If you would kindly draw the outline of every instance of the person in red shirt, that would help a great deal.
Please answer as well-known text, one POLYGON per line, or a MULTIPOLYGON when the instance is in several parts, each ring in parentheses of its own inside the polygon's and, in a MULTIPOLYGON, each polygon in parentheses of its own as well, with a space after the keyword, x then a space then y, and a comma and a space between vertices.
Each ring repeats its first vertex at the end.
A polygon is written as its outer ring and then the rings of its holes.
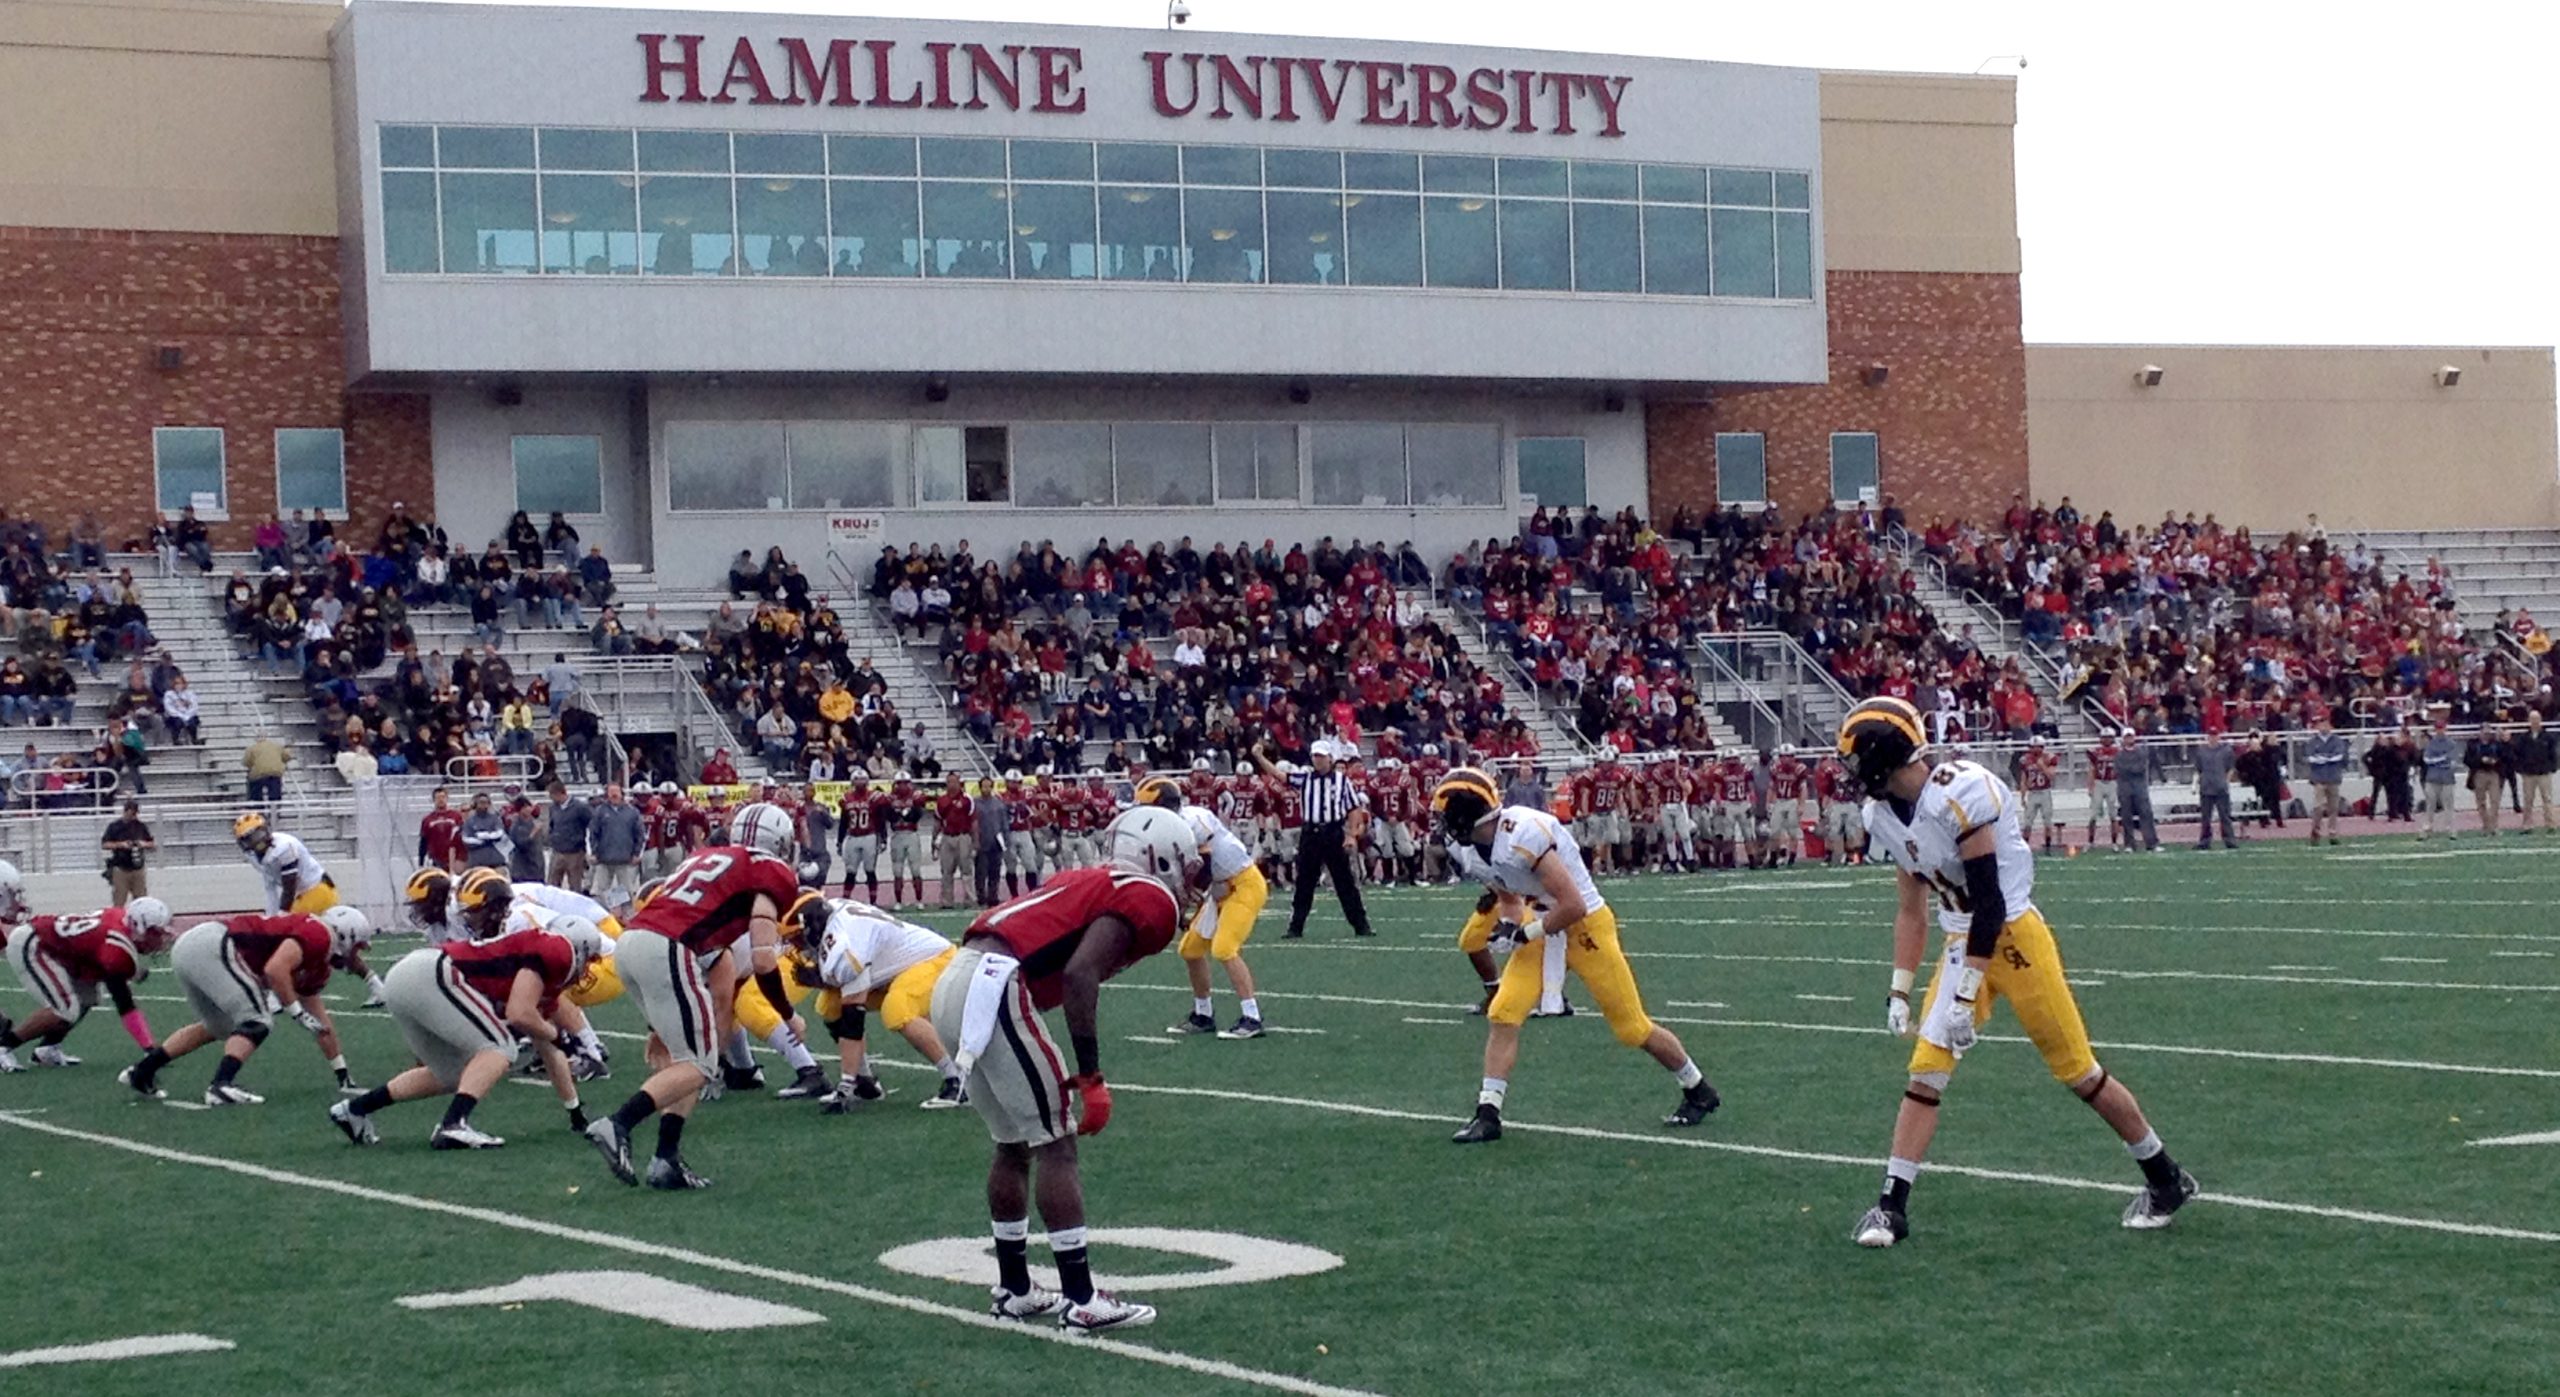
POLYGON ((1794 863, 1802 848, 1802 828, 1813 786, 1813 769, 1800 758, 1792 744, 1783 745, 1769 768, 1768 804, 1774 849, 1783 853, 1788 864, 1794 863))
POLYGON ((27 992, 41 1007, 17 1024, 0 1013, 0 1073, 22 1070, 13 1051, 26 1042, 37 1043, 30 1060, 40 1067, 71 1067, 82 1060, 63 1052, 60 1044, 93 1006, 103 987, 130 1037, 147 1052, 155 1043, 147 1021, 134 1002, 130 985, 146 977, 145 956, 165 944, 171 914, 158 898, 142 897, 86 915, 35 917, 8 930, 5 953, 27 992))
POLYGON ((454 871, 460 868, 464 850, 461 840, 464 813, 449 807, 449 788, 439 784, 431 793, 431 809, 421 820, 417 856, 419 864, 454 871))
POLYGON ((930 812, 930 806, 909 778, 901 777, 896 781, 890 794, 887 818, 889 859, 892 871, 892 904, 901 907, 912 905, 906 900, 905 887, 911 880, 914 888, 913 904, 923 902, 925 861, 920 827, 930 812))
POLYGON ((704 763, 700 771, 700 782, 707 786, 725 786, 733 784, 738 780, 738 774, 726 748, 716 750, 712 757, 704 763))
POLYGON ((207 1106, 258 1105, 263 1099, 235 1086, 236 1076, 272 1030, 269 995, 315 1035, 342 1091, 357 1092, 332 1020, 320 996, 334 968, 344 968, 346 957, 370 942, 370 925, 360 910, 342 904, 317 914, 246 915, 198 923, 180 936, 171 951, 172 968, 196 1017, 119 1074, 118 1081, 148 1099, 165 1099, 156 1075, 170 1063, 219 1038, 225 1053, 203 1098, 207 1106))
POLYGON ((678 861, 710 842, 712 823, 708 808, 683 798, 676 807, 676 815, 678 838, 677 857, 678 861))
POLYGON ((648 805, 645 814, 646 836, 642 870, 644 882, 660 879, 669 874, 685 854, 684 813, 687 807, 681 788, 671 781, 659 783, 655 800, 648 805))
POLYGON ((1076 1137, 1105 1129, 1113 1104, 1099 1065, 1098 991, 1104 982, 1173 944, 1202 866, 1189 824, 1176 812, 1149 806, 1123 812, 1103 833, 1103 865, 1060 873, 1040 888, 978 915, 934 989, 929 1014, 938 1036, 955 1047, 954 1061, 995 1145, 986 1191, 999 1269, 992 1310, 999 1317, 1026 1321, 1054 1317, 1068 1330, 1096 1331, 1145 1325, 1156 1311, 1096 1290, 1091 1275, 1076 1137), (1028 1269, 1028 1218, 1034 1190, 1061 1282, 1058 1293, 1033 1285, 1028 1269), (1039 1011, 1062 1006, 1076 1062, 1070 1077, 1039 1011))
MULTIPOLYGON (((947 778, 945 790, 931 804, 937 827, 937 858, 940 880, 940 901, 946 907, 955 903, 954 878, 969 886, 975 885, 976 869, 975 801, 965 793, 961 777, 954 773, 947 778)), ((920 878, 917 897, 921 900, 922 887, 920 878)))
POLYGON ((795 1011, 779 965, 779 923, 802 896, 796 871, 797 835, 792 817, 774 805, 758 801, 740 808, 729 827, 730 843, 705 847, 685 860, 646 904, 637 909, 615 946, 614 965, 668 1059, 612 1116, 593 1122, 586 1132, 617 1179, 634 1186, 642 1181, 631 1160, 632 1134, 651 1114, 663 1112, 655 1155, 646 1180, 653 1189, 682 1190, 709 1186, 682 1161, 681 1144, 685 1123, 712 1076, 720 1042, 729 1035, 728 1009, 740 981, 750 976, 786 1023, 795 1011))
POLYGON ((1722 867, 1735 868, 1743 865, 1745 845, 1754 842, 1756 824, 1752 813, 1754 773, 1738 753, 1725 755, 1713 768, 1711 779, 1717 860, 1722 867))
POLYGON ((2041 832, 2043 853, 2055 852, 2060 827, 2054 816, 2053 789, 2060 759, 2047 748, 2045 737, 2038 735, 2031 738, 2029 747, 2018 756, 2018 788, 2021 798, 2022 836, 2033 846, 2041 832))
POLYGON ((436 1150, 502 1148, 504 1139, 473 1128, 468 1116, 514 1061, 518 1035, 531 1041, 576 1132, 590 1129, 574 1083, 571 1060, 580 1053, 575 1037, 553 1021, 561 996, 607 948, 602 932, 582 918, 559 918, 545 928, 525 928, 485 940, 457 942, 413 952, 386 975, 386 1002, 404 1040, 420 1064, 354 1099, 333 1104, 328 1117, 356 1146, 371 1145, 380 1137, 371 1116, 391 1104, 452 1093, 443 1119, 429 1137, 436 1150))

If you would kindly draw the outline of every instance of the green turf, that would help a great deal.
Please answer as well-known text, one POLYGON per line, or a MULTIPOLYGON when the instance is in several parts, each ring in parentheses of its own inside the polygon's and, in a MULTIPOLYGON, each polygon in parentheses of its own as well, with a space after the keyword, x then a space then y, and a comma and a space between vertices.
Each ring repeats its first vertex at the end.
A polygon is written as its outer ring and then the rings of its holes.
MULTIPOLYGON (((2475 1137, 2560 1129, 2560 1077, 2453 1072, 2448 1064, 2559 1071, 2560 934, 2543 915, 2560 883, 2547 854, 2514 838, 2453 852, 2401 842, 2050 861, 2039 886, 2095 1039, 2209 1196, 2166 1234, 2127 1234, 2116 1219, 2138 1176, 2114 1138, 2015 1041, 1986 1042, 1959 1072, 1933 1162, 2039 1178, 1923 1177, 1906 1248, 1868 1254, 1845 1239, 1873 1192, 1906 1049, 1878 1032, 1891 889, 1874 870, 1606 881, 1650 1007, 1684 1037, 1727 1101, 1700 1132, 1658 1127, 1675 1094, 1657 1067, 1615 1044, 1596 1015, 1531 1024, 1510 1100, 1516 1130, 1497 1146, 1461 1151, 1445 1141, 1474 1098, 1482 1023, 1456 1020, 1472 986, 1450 940, 1469 896, 1456 888, 1374 894, 1379 940, 1355 945, 1325 916, 1306 943, 1279 942, 1276 916, 1251 948, 1273 1025, 1322 1033, 1139 1045, 1185 1010, 1176 962, 1147 964, 1105 996, 1104 1062, 1120 1088, 1113 1126, 1085 1150, 1093 1224, 1208 1229, 1294 1241, 1342 1255, 1340 1269, 1290 1280, 1149 1294, 1164 1316, 1129 1343, 1330 1385, 1385 1392, 1948 1391, 2547 1391, 2560 1239, 2453 1234, 2379 1220, 2235 1207, 2212 1194, 2555 1234, 2557 1145, 2474 1149, 2475 1137), (2162 1046, 2396 1060, 2400 1066, 2161 1053, 2162 1046)), ((478 1117, 512 1146, 476 1157, 429 1153, 430 1104, 393 1109, 381 1148, 353 1151, 320 1118, 333 1093, 301 1033, 287 1024, 243 1078, 269 1105, 217 1114, 130 1103, 112 1081, 123 1038, 102 1015, 71 1040, 86 1066, 0 1079, 0 1106, 37 1122, 701 1253, 668 1259, 0 1126, 0 1228, 16 1265, 0 1350, 190 1331, 234 1341, 233 1352, 38 1369, 46 1392, 579 1391, 1247 1391, 1245 1385, 704 1265, 717 1258, 975 1309, 982 1289, 892 1273, 875 1259, 894 1245, 982 1232, 985 1141, 973 1115, 913 1110, 928 1074, 889 1070, 902 1095, 851 1120, 735 1097, 700 1112, 687 1151, 718 1188, 676 1198, 616 1186, 539 1090, 505 1086, 478 1117), (636 1270, 823 1313, 826 1325, 706 1335, 560 1306, 410 1312, 395 1297, 593 1268, 636 1270)), ((390 1024, 349 1017, 350 1057, 368 1079, 396 1064, 390 1024)), ((1104 1271, 1202 1269, 1204 1261, 1102 1249, 1104 1271)), ((166 1074, 179 1100, 202 1088, 209 1054, 166 1074)), ((626 1068, 590 1094, 607 1105, 634 1084, 626 1068)), ((146 1002, 164 1032, 180 1006, 146 1002)), ((637 1029, 624 1004, 602 1026, 637 1029)))

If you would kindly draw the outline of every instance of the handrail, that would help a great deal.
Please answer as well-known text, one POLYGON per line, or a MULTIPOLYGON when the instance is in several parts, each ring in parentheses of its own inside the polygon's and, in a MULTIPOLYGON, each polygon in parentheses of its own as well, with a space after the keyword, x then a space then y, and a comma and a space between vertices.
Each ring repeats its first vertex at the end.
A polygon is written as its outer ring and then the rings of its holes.
POLYGON ((497 786, 527 783, 542 772, 543 764, 539 758, 524 754, 492 754, 449 756, 443 763, 443 774, 448 783, 467 789, 480 785, 497 786), (478 776, 472 769, 485 764, 496 764, 497 774, 491 776, 478 776))
POLYGON ((1506 675, 1520 685, 1526 700, 1548 716, 1552 724, 1572 750, 1568 755, 1589 755, 1596 748, 1582 733, 1577 722, 1559 714, 1537 687, 1534 678, 1512 653, 1493 643, 1480 607, 1471 612, 1450 600, 1431 603, 1474 630, 1477 649, 1495 659, 1498 675, 1506 675))
POLYGON ((1972 624, 1987 625, 2011 654, 2020 658, 2027 669, 2042 676, 2057 705, 2062 706, 2101 731, 2116 726, 2115 720, 2092 697, 2083 696, 2075 705, 2067 699, 2071 675, 2044 645, 2027 637, 2023 623, 2010 620, 1975 590, 1954 585, 1943 561, 1927 551, 1922 542, 1906 528, 1898 525, 1889 534, 1890 542, 1903 554, 1907 565, 1921 569, 1940 590, 1971 613, 1972 624))
POLYGON ((1786 740, 1791 728, 1779 711, 1773 709, 1761 698, 1758 685, 1747 679, 1721 654, 1713 643, 1715 635, 1702 635, 1697 638, 1696 648, 1707 665, 1743 695, 1743 700, 1767 726, 1768 731, 1782 741, 1786 740))

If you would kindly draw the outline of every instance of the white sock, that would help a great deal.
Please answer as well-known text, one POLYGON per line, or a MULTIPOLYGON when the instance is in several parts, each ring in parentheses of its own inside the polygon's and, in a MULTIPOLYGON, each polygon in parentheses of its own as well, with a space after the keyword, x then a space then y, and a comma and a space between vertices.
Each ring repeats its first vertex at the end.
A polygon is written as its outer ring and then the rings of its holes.
POLYGON ((744 1069, 754 1064, 747 1032, 742 1028, 735 1028, 723 1043, 721 1055, 724 1064, 744 1069))
POLYGON ((1684 1090, 1696 1086, 1703 1081, 1703 1074, 1691 1058, 1684 1058, 1682 1064, 1674 1071, 1675 1079, 1684 1090))
POLYGON ((368 989, 376 996, 382 995, 385 990, 384 982, 379 974, 369 972, 367 976, 368 989))
POLYGON ((1088 1244, 1087 1228, 1081 1226, 1071 1228, 1053 1229, 1048 1236, 1048 1245, 1053 1254, 1063 1252, 1084 1250, 1088 1244))
POLYGON ((1260 1019, 1257 997, 1245 997, 1241 1000, 1240 1009, 1242 1017, 1256 1020, 1260 1019))
POLYGON ((604 1050, 603 1045, 596 1031, 590 1026, 580 1031, 576 1036, 579 1043, 590 1055, 601 1057, 604 1050))
POLYGON ((936 1060, 934 1065, 939 1074, 947 1081, 958 1081, 961 1076, 952 1058, 946 1055, 936 1060))
POLYGON ((1498 1110, 1502 1108, 1507 1094, 1507 1078, 1483 1077, 1478 1104, 1491 1106, 1498 1110))
POLYGON ((813 1054, 787 1024, 778 1026, 767 1038, 768 1043, 796 1073, 815 1069, 817 1065, 813 1054))
POLYGON ((2137 1161, 2149 1159, 2161 1153, 2165 1147, 2155 1131, 2149 1131, 2141 1140, 2129 1143, 2127 1147, 2129 1152, 2137 1161))
POLYGON ((1897 1156, 1889 1159, 1886 1170, 1888 1177, 1908 1183, 1915 1181, 1920 1168, 1919 1161, 1902 1158, 1897 1156))
POLYGON ((1201 995, 1195 995, 1193 999, 1194 1015, 1200 1017, 1210 1017, 1213 1012, 1213 1002, 1211 996, 1201 995))
POLYGON ((991 1221, 991 1228, 994 1238, 1001 1241, 1019 1241, 1026 1240, 1028 1235, 1028 1217, 1020 1219, 991 1221))

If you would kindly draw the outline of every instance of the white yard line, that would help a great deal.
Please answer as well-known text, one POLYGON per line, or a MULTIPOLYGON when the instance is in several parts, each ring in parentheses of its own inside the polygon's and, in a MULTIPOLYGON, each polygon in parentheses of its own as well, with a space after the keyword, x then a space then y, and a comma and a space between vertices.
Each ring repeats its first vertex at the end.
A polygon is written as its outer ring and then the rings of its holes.
MULTIPOLYGON (((2560 1232, 2555 1232, 2311 1204, 2207 1190, 2195 1202, 2285 1214, 2465 1236, 2560 1244, 2560 1232)), ((1628 1144, 1691 1149, 1794 1162, 1820 1163, 1874 1170, 1878 1161, 1872 1156, 1747 1144, 1710 1138, 1697 1130, 1642 1133, 1519 1121, 1506 1116, 1504 1130, 1628 1144)), ((1282 1096, 1223 1089, 1116 1083, 1115 1088, 1122 1091, 1270 1105, 1385 1120, 1446 1126, 1464 1119, 1458 1115, 1380 1107, 1317 1098, 1282 1096)), ((2130 1196, 2135 1180, 2102 1180, 2019 1171, 1930 1163, 1922 1167, 1931 1174, 2130 1196)))
POLYGON ((1800 993, 1793 996, 1796 1000, 1815 1002, 1842 1003, 1855 1003, 1855 996, 1805 993, 1800 993))
POLYGON ((1465 1019, 1404 1016, 1401 1021, 1406 1024, 1423 1025, 1464 1025, 1465 1019))
POLYGON ((2377 958, 2380 963, 2399 964, 2441 965, 2450 963, 2448 958, 2431 958, 2383 956, 2377 958))
POLYGON ((0 1354, 0 1369, 229 1351, 236 1346, 231 1342, 195 1333, 132 1336, 77 1345, 22 1350, 0 1354))
POLYGON ((0 1112, 0 1126, 84 1142, 170 1163, 187 1165, 338 1196, 485 1224, 494 1227, 826 1293, 1027 1340, 1087 1348, 1144 1363, 1311 1397, 1362 1397, 1357 1391, 1103 1336, 1077 1336, 1053 1327, 1006 1322, 980 1311, 588 1228, 575 1227, 494 1209, 470 1206, 276 1169, 227 1158, 170 1149, 120 1137, 31 1120, 14 1113, 0 1112))
POLYGON ((2553 958, 2560 953, 2537 951, 2492 951, 2488 953, 2491 957, 2507 958, 2553 958))

